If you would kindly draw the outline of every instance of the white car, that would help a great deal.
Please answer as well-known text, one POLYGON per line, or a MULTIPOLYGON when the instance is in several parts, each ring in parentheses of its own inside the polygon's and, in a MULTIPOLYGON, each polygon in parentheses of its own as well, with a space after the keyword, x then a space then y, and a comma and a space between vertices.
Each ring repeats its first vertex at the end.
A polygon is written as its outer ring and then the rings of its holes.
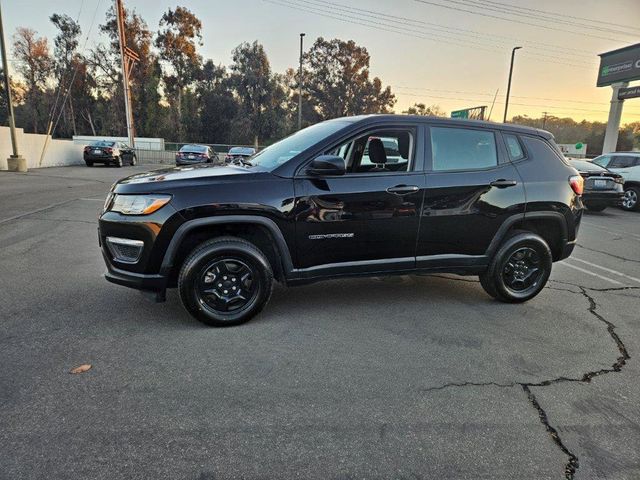
POLYGON ((591 160, 596 164, 606 168, 611 171, 618 173, 624 178, 624 190, 625 194, 622 205, 622 208, 626 210, 638 210, 640 206, 640 152, 617 152, 603 155, 591 160))

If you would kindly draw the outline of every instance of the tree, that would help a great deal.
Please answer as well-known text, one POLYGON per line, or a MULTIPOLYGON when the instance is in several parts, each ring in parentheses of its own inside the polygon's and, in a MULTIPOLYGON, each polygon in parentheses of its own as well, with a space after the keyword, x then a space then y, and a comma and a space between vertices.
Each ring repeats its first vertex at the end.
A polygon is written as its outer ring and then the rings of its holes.
POLYGON ((263 140, 277 136, 284 130, 284 112, 283 105, 286 99, 285 92, 281 84, 281 78, 272 73, 269 61, 263 46, 256 41, 252 43, 242 43, 233 50, 230 80, 231 85, 239 99, 241 113, 253 134, 252 142, 257 146, 262 138, 263 140))
POLYGON ((27 117, 30 118, 32 131, 38 134, 40 126, 46 123, 46 109, 44 104, 45 90, 52 71, 53 63, 49 50, 48 42, 45 37, 37 37, 35 31, 28 28, 18 27, 14 36, 13 50, 17 63, 16 69, 24 79, 26 85, 25 104, 27 117))
POLYGON ((353 40, 343 41, 339 39, 326 40, 320 36, 304 56, 304 87, 313 99, 317 112, 322 119, 327 119, 345 116, 372 113, 388 113, 396 102, 395 97, 388 86, 383 89, 381 80, 377 77, 370 79, 370 56, 365 48, 357 45, 353 40))
MULTIPOLYGON (((4 71, 0 65, 0 125, 8 125, 8 114, 9 116, 7 98, 5 89, 4 76, 4 71)), ((22 104, 24 102, 25 90, 25 85, 11 78, 10 82, 12 97, 12 102, 14 106, 22 104)))
POLYGON ((182 99, 186 88, 195 80, 202 63, 202 58, 197 52, 197 46, 202 44, 201 30, 202 26, 201 21, 189 10, 183 7, 178 7, 174 10, 169 9, 162 17, 159 24, 160 28, 155 41, 156 46, 159 50, 160 59, 165 63, 166 67, 163 79, 167 94, 175 99, 174 112, 174 119, 179 142, 184 139, 182 99))
POLYGON ((86 96, 89 92, 82 92, 85 88, 85 83, 87 70, 85 62, 77 53, 81 31, 79 24, 66 14, 54 14, 49 18, 59 32, 54 41, 54 57, 53 61, 55 75, 58 85, 57 99, 63 100, 61 107, 64 113, 64 128, 61 124, 56 130, 62 131, 62 136, 77 135, 77 129, 74 100, 86 102, 86 96), (84 75, 77 76, 82 68, 84 75))
POLYGON ((432 105, 428 107, 423 103, 414 103, 414 105, 410 107, 401 113, 412 115, 431 116, 441 117, 445 117, 448 115, 437 105, 432 105))
MULTIPOLYGON (((132 107, 134 114, 134 126, 137 136, 156 136, 173 131, 165 126, 166 108, 160 105, 161 97, 159 91, 162 74, 158 57, 152 50, 153 35, 144 19, 133 10, 124 9, 124 30, 127 46, 138 54, 139 60, 135 63, 130 76, 132 107)), ((91 52, 91 63, 93 72, 97 79, 98 96, 111 101, 101 103, 100 108, 106 129, 114 129, 113 125, 119 126, 119 131, 110 131, 110 133, 124 134, 124 94, 123 94, 117 21, 114 8, 112 7, 107 11, 105 24, 100 25, 101 32, 107 35, 109 42, 107 47, 99 45, 91 52)))

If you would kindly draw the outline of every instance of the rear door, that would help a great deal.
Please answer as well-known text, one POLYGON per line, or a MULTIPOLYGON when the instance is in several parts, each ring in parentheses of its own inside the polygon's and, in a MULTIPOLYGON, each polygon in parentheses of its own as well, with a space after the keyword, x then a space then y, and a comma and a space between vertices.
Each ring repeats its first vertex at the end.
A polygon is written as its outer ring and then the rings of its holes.
POLYGON ((382 126, 366 130, 327 149, 325 153, 343 156, 348 172, 341 176, 309 176, 303 172, 295 179, 297 257, 300 268, 312 268, 329 269, 331 274, 339 273, 341 268, 350 273, 407 269, 415 268, 415 250, 424 183, 424 174, 416 159, 424 156, 418 126, 395 126, 387 128, 382 126), (369 141, 374 138, 387 144, 384 164, 378 158, 370 158, 368 154, 369 141))
MULTIPOLYGON (((486 263, 485 255, 492 240, 506 219, 515 214, 525 213, 525 193, 522 181, 516 169, 507 156, 507 149, 499 131, 485 128, 431 125, 428 129, 426 142, 427 162, 426 186, 417 247, 417 264, 419 268, 455 264, 466 266, 486 263)), ((525 155, 517 137, 511 136, 508 141, 515 158, 525 155)))
POLYGON ((631 155, 615 155, 614 153, 608 167, 612 171, 621 174, 627 180, 638 180, 640 176, 640 157, 631 155))

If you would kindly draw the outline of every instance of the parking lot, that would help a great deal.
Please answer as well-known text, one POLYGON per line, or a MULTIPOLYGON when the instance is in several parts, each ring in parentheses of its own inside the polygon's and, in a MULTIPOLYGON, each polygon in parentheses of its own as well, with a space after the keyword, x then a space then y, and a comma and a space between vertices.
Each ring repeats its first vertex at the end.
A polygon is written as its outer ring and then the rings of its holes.
POLYGON ((119 177, 147 169, 141 166, 123 169, 74 167, 42 169, 27 174, 0 172, 0 436, 0 478, 178 478, 208 480, 222 478, 414 479, 425 478, 527 478, 640 479, 640 214, 610 208, 601 213, 586 213, 573 257, 555 265, 548 288, 525 305, 500 304, 486 295, 475 278, 444 275, 339 280, 289 289, 277 287, 267 308, 252 323, 222 330, 204 327, 182 309, 176 291, 169 291, 167 303, 153 304, 136 291, 110 284, 103 279, 104 264, 97 245, 96 219, 109 186, 119 177), (86 362, 93 368, 84 374, 70 375, 68 370, 86 362))

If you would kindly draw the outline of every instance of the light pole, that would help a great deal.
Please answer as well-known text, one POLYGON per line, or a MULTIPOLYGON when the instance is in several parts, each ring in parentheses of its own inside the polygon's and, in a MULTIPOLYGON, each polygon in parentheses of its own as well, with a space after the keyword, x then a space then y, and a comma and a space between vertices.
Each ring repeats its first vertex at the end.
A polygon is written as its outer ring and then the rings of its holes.
POLYGON ((300 44, 299 67, 299 84, 298 115, 298 130, 302 129, 301 128, 302 120, 302 86, 303 64, 303 38, 305 35, 305 33, 300 33, 300 44))
POLYGON ((19 155, 17 140, 16 136, 14 115, 8 65, 5 43, 3 26, 1 8, 1 3, 0 6, 0 52, 2 56, 2 62, 4 73, 4 80, 8 110, 10 133, 12 145, 12 150, 13 154, 7 160, 8 170, 15 171, 26 172, 27 170, 26 159, 25 159, 19 155))
POLYGON ((511 60, 509 74, 508 84, 506 96, 504 114, 503 123, 506 123, 507 119, 507 115, 508 107, 510 92, 512 77, 514 61, 515 54, 516 50, 523 48, 518 46, 513 48, 511 55, 511 60))

